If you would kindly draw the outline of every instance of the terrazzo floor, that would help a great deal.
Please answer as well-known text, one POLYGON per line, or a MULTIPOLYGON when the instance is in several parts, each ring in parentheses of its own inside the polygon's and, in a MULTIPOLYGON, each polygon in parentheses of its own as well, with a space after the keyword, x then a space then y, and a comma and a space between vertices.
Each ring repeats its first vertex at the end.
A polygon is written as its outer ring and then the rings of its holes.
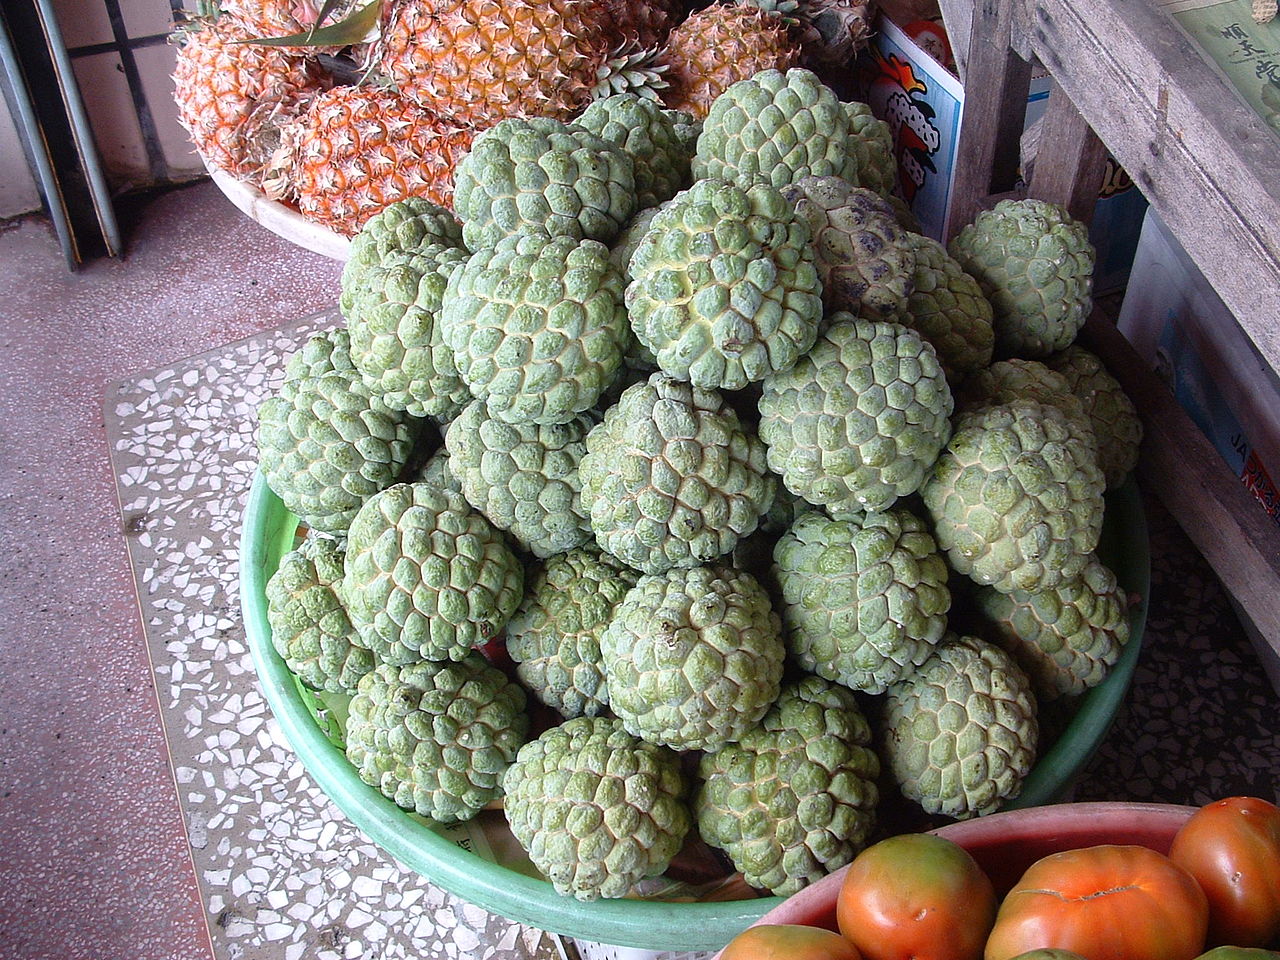
MULTIPOLYGON (((556 956, 560 946, 539 933, 470 908, 406 871, 371 844, 323 797, 284 741, 254 681, 235 593, 240 515, 253 465, 248 416, 279 362, 335 300, 340 265, 279 240, 237 212, 206 183, 157 196, 142 209, 127 257, 67 273, 46 223, 30 219, 0 231, 0 318, 5 366, 0 382, 0 579, 0 956, 97 960, 401 957, 556 956)), ((1077 784, 1076 798, 1201 802, 1234 792, 1280 798, 1279 704, 1213 575, 1157 504, 1148 504, 1153 562, 1151 609, 1133 690, 1108 738, 1077 784)), ((585 957, 624 956, 583 942, 585 957)))

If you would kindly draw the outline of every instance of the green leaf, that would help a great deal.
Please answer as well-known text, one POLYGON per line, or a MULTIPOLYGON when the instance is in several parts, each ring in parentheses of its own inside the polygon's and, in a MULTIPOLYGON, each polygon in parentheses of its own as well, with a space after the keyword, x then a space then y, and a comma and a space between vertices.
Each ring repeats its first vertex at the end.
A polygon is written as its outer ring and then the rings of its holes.
MULTIPOLYGON (((308 30, 282 37, 258 38, 239 42, 279 46, 343 46, 360 43, 376 28, 380 18, 383 0, 372 0, 365 5, 355 10, 346 18, 326 26, 315 26, 308 30)), ((339 0, 325 0, 317 21, 321 24, 339 0)))

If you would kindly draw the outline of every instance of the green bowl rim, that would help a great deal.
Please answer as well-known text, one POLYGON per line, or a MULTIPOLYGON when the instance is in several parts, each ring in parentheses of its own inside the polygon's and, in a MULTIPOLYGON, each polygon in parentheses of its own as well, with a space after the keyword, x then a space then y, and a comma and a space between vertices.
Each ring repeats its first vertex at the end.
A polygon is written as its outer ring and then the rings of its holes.
MULTIPOLYGON (((321 789, 350 820, 397 861, 462 899, 514 921, 560 934, 617 946, 670 951, 714 951, 783 900, 777 897, 717 902, 678 902, 632 899, 604 899, 586 903, 557 894, 549 882, 526 876, 462 850, 452 841, 408 815, 382 793, 361 781, 341 751, 328 741, 301 698, 294 678, 272 644, 265 595, 266 581, 284 553, 292 549, 297 523, 258 471, 253 481, 244 517, 240 550, 240 599, 252 658, 265 696, 288 741, 321 789)), ((1077 716, 1027 777, 1018 800, 1005 809, 1035 806, 1060 800, 1107 733, 1132 678, 1146 618, 1149 587, 1149 547, 1144 514, 1135 483, 1131 480, 1108 496, 1107 516, 1117 510, 1131 521, 1113 567, 1128 591, 1142 598, 1131 610, 1131 639, 1108 678, 1084 697, 1077 716)))

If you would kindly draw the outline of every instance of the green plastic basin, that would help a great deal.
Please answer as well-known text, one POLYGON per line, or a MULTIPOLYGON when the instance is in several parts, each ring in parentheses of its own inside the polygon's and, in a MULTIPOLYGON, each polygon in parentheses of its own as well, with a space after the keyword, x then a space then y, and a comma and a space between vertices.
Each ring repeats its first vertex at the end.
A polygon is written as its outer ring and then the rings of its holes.
MULTIPOLYGON (((631 899, 601 900, 585 903, 556 894, 551 885, 465 851, 428 825, 408 815, 378 791, 362 782, 341 751, 330 742, 271 641, 264 587, 284 554, 293 548, 297 522, 258 473, 251 489, 242 531, 240 596, 249 644, 262 689, 288 741, 321 789, 371 840, 404 865, 456 896, 514 921, 556 933, 619 946, 676 951, 719 950, 732 937, 783 901, 776 897, 724 902, 677 902, 631 899)), ((1136 663, 1147 612, 1149 585, 1148 538, 1138 488, 1130 481, 1107 497, 1106 521, 1099 553, 1129 592, 1142 598, 1131 610, 1131 640, 1107 679, 1088 693, 1067 729, 1031 772, 1014 807, 1038 806, 1063 800, 1072 783, 1103 740, 1128 689, 1136 663)))

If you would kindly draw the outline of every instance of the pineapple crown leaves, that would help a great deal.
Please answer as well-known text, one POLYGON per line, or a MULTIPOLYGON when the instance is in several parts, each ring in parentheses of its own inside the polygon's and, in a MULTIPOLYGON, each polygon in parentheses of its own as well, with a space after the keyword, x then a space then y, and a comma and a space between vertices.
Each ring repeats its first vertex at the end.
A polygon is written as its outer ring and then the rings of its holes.
POLYGON ((306 30, 280 37, 256 38, 242 42, 274 46, 339 47, 369 42, 377 37, 385 0, 373 0, 356 8, 345 17, 332 23, 324 24, 342 0, 324 0, 314 23, 306 30))
POLYGON ((659 91, 670 86, 662 75, 670 65, 660 61, 661 51, 643 48, 630 40, 616 48, 609 57, 596 71, 597 80, 591 91, 591 100, 603 99, 621 93, 632 93, 645 99, 660 101, 659 91))

